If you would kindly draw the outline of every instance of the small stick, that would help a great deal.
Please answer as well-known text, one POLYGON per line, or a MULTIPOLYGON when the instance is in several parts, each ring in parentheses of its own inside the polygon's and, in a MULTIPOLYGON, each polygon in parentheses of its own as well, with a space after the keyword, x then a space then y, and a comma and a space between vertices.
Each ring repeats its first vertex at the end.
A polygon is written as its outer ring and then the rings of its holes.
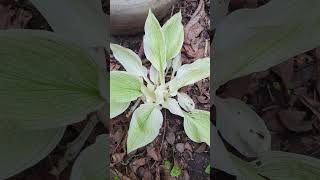
POLYGON ((130 110, 126 115, 127 118, 131 116, 132 112, 133 113, 140 103, 141 102, 141 98, 138 98, 134 105, 130 108, 130 110))

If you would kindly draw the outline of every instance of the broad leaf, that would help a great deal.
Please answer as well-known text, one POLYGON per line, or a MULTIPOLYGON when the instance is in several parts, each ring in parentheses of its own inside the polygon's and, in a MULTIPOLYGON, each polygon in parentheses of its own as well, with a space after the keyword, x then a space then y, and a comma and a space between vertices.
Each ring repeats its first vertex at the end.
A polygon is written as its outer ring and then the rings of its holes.
POLYGON ((166 49, 164 35, 162 31, 161 27, 158 21, 150 9, 149 12, 147 19, 145 23, 145 34, 143 44, 144 42, 144 51, 147 58, 158 71, 159 70, 161 83, 164 83, 164 73, 166 66, 166 49))
POLYGON ((217 28, 216 27, 223 19, 227 14, 228 13, 228 9, 230 1, 231 0, 214 0, 213 2, 212 9, 213 7, 212 14, 213 12, 212 18, 213 28, 217 28))
POLYGON ((165 39, 166 47, 166 60, 170 60, 175 57, 180 53, 184 40, 184 28, 182 22, 182 16, 180 11, 173 16, 164 24, 162 28, 165 39))
POLYGON ((199 143, 204 142, 208 145, 210 146, 210 112, 201 110, 195 110, 192 112, 184 112, 184 129, 187 135, 191 140, 196 142, 199 143))
POLYGON ((288 59, 296 55, 316 47, 320 46, 320 23, 319 25, 320 15, 319 11, 320 5, 320 1, 316 0, 303 1, 299 0, 282 1, 280 0, 272 0, 266 5, 256 9, 251 9, 239 10, 226 17, 217 27, 212 48, 215 53, 213 57, 214 65, 214 74, 215 76, 214 87, 217 88, 229 80, 255 72, 263 71, 288 59))
POLYGON ((224 139, 238 150, 239 152, 248 157, 256 157, 261 153, 270 150, 271 144, 271 138, 270 134, 263 121, 250 107, 241 101, 233 98, 227 99, 222 99, 217 96, 214 100, 216 108, 217 116, 217 127, 224 139))
POLYGON ((113 118, 119 115, 125 111, 129 106, 131 102, 122 102, 124 103, 120 102, 121 103, 117 102, 112 102, 111 100, 110 105, 110 118, 113 118))
POLYGON ((184 110, 189 112, 194 110, 195 109, 195 105, 191 97, 185 93, 177 93, 177 96, 179 104, 184 110))
POLYGON ((71 175, 70 180, 105 180, 109 178, 107 171, 109 171, 108 168, 109 164, 107 161, 108 152, 107 154, 108 142, 108 136, 105 134, 97 137, 96 142, 82 151, 79 156, 76 160, 73 166, 71 175))
POLYGON ((257 168, 257 174, 268 178, 274 180, 314 180, 319 179, 320 175, 320 160, 318 159, 302 155, 291 153, 275 151, 271 151, 261 155, 257 160, 251 163, 257 168))
POLYGON ((110 96, 111 102, 129 102, 135 100, 142 95, 141 88, 142 82, 143 81, 136 76, 135 76, 123 71, 111 71, 110 74, 110 96))
POLYGON ((237 168, 239 172, 239 175, 237 176, 237 180, 265 180, 267 179, 259 174, 258 175, 258 171, 257 168, 256 168, 248 162, 245 161, 232 154, 229 155, 232 157, 233 163, 237 168))
POLYGON ((140 107, 135 110, 132 116, 128 133, 127 146, 127 153, 129 153, 152 142, 158 135, 163 121, 163 116, 158 106, 154 104, 142 104, 140 107))
POLYGON ((65 128, 58 128, 43 130, 28 130, 17 127, 17 125, 10 121, 2 118, 0 120, 0 142, 1 146, 0 151, 0 179, 6 179, 9 177, 19 173, 28 168, 34 165, 47 156, 57 145, 64 134, 65 128))
POLYGON ((164 102, 163 107, 167 109, 173 114, 183 117, 183 115, 184 117, 183 112, 178 103, 177 100, 176 100, 172 98, 168 98, 167 101, 164 102))
POLYGON ((203 58, 205 59, 200 59, 190 64, 186 64, 182 66, 178 69, 176 77, 171 81, 170 80, 169 86, 170 90, 173 94, 180 88, 184 86, 190 85, 194 83, 210 76, 210 59, 208 58, 203 58))
POLYGON ((54 31, 55 32, 77 41, 84 44, 88 46, 95 46, 106 47, 107 45, 108 27, 108 18, 104 13, 102 9, 102 5, 100 0, 94 0, 90 1, 86 0, 54 0, 56 1, 48 0, 30 0, 37 8, 46 19, 54 31))
POLYGON ((229 153, 224 145, 223 141, 221 139, 215 126, 211 124, 211 129, 210 129, 212 133, 211 136, 212 137, 211 141, 212 147, 210 148, 211 162, 210 164, 215 168, 226 172, 232 175, 239 175, 239 171, 238 170, 234 164, 230 156, 230 153, 229 153))
POLYGON ((142 62, 140 58, 136 53, 131 50, 127 48, 125 48, 119 45, 114 44, 110 44, 110 47, 116 59, 118 60, 128 73, 139 76, 144 77, 147 75, 145 70, 143 66, 142 67, 142 62))
POLYGON ((83 120, 88 113, 95 111, 105 103, 105 99, 100 95, 98 79, 97 65, 92 57, 86 53, 87 51, 75 45, 60 38, 55 34, 46 31, 26 30, 10 30, 0 32, 0 109, 1 119, 16 122, 23 127, 34 128, 50 128, 67 125, 83 120))

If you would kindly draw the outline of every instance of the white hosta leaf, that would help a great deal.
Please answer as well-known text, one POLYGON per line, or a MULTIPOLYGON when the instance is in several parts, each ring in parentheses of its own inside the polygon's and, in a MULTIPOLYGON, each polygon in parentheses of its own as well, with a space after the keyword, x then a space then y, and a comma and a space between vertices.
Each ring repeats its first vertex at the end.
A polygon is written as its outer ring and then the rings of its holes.
POLYGON ((144 51, 147 58, 158 71, 159 71, 160 75, 160 79, 163 84, 164 80, 164 72, 167 64, 166 63, 166 49, 164 35, 162 31, 161 27, 158 21, 150 9, 149 12, 147 19, 145 23, 145 34, 143 44, 144 42, 144 51))
POLYGON ((128 133, 127 146, 127 153, 129 153, 152 142, 157 136, 162 125, 163 120, 163 116, 158 106, 154 104, 142 104, 140 107, 135 110, 132 116, 128 133))
POLYGON ((151 66, 149 71, 149 75, 150 79, 153 83, 157 85, 160 84, 159 73, 153 66, 151 66))
POLYGON ((182 22, 182 18, 181 11, 172 16, 165 24, 164 24, 162 28, 165 39, 166 45, 166 60, 170 60, 175 57, 180 53, 184 40, 184 28, 182 22))
POLYGON ((173 72, 171 73, 174 73, 181 67, 182 63, 181 57, 181 53, 177 53, 179 54, 173 59, 172 64, 173 72))
POLYGON ((111 100, 110 105, 110 118, 113 118, 123 113, 129 106, 131 102, 112 102, 111 100))
POLYGON ((136 53, 129 49, 116 44, 110 44, 110 47, 113 53, 114 57, 118 60, 128 73, 139 76, 144 77, 147 75, 142 64, 142 62, 140 58, 136 53))
POLYGON ((54 0, 56 1, 48 0, 30 0, 37 8, 45 18, 54 31, 55 32, 77 41, 84 44, 88 46, 96 46, 105 47, 107 46, 108 24, 108 20, 107 15, 103 13, 101 1, 99 0, 87 1, 89 0, 54 0))
POLYGON ((319 46, 320 44, 320 26, 319 22, 320 16, 319 10, 320 6, 320 1, 316 0, 303 1, 299 0, 283 1, 279 0, 275 0, 259 8, 250 10, 246 9, 236 11, 225 18, 217 27, 212 48, 215 53, 213 57, 214 64, 213 65, 215 79, 213 83, 215 88, 232 79, 252 73, 262 71, 289 59, 294 56, 319 46))
POLYGON ((108 164, 107 159, 108 154, 107 152, 109 137, 105 134, 97 137, 96 142, 83 150, 80 154, 78 158, 76 160, 73 166, 71 175, 70 180, 105 180, 109 178, 107 171, 110 171, 108 170, 109 162, 108 164))
POLYGON ((211 141, 212 147, 210 148, 211 162, 211 166, 215 168, 236 176, 239 175, 239 171, 238 170, 234 164, 232 160, 228 151, 224 145, 223 141, 221 139, 215 126, 211 124, 211 129, 210 129, 212 133, 211 137, 212 137, 211 141))
POLYGON ((178 103, 175 99, 171 98, 168 99, 168 100, 164 102, 163 107, 167 109, 173 114, 183 117, 183 115, 184 117, 183 112, 178 103))
POLYGON ((257 174, 268 178, 274 180, 314 180, 319 179, 320 175, 320 160, 318 159, 302 155, 291 153, 276 151, 272 151, 262 154, 257 160, 252 162, 252 164, 257 170, 257 174))
POLYGON ((255 157, 264 152, 270 150, 271 146, 271 138, 270 134, 263 121, 250 107, 243 102, 239 100, 231 98, 227 99, 222 99, 217 96, 214 100, 216 108, 217 116, 217 127, 224 139, 238 150, 242 154, 248 157, 255 157))
POLYGON ((210 59, 208 58, 203 58, 205 59, 200 59, 190 64, 186 64, 182 66, 178 69, 176 77, 171 81, 170 80, 169 87, 171 92, 173 93, 183 86, 191 85, 192 84, 210 76, 210 59))
POLYGON ((177 93, 177 97, 179 104, 184 110, 189 112, 194 110, 195 108, 195 104, 191 97, 185 93, 177 93))
POLYGON ((142 95, 141 88, 142 83, 142 79, 140 79, 136 76, 135 76, 123 71, 111 71, 110 74, 110 98, 112 102, 129 102, 135 100, 142 95))
POLYGON ((64 40, 55 34, 47 31, 29 30, 4 30, 0 32, 0 108, 1 120, 13 121, 26 128, 35 128, 37 129, 58 127, 78 122, 84 119, 88 113, 95 111, 101 107, 106 101, 99 92, 98 71, 98 67, 93 58, 85 50, 70 42, 64 40))
POLYGON ((9 177, 19 173, 28 168, 34 165, 44 158, 54 149, 61 139, 64 133, 65 128, 57 128, 42 130, 28 130, 17 127, 15 124, 5 119, 0 118, 0 142, 1 146, 0 151, 0 179, 6 179, 9 177))
POLYGON ((210 112, 201 110, 195 110, 192 112, 184 112, 184 129, 188 137, 193 141, 199 143, 204 142, 208 145, 210 146, 210 112))

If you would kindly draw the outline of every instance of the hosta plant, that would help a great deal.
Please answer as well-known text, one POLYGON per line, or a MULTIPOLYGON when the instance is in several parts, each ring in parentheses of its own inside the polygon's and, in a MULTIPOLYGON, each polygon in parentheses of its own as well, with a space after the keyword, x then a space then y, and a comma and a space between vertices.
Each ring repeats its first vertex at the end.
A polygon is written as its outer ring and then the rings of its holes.
POLYGON ((110 47, 115 58, 122 64, 126 71, 110 71, 110 116, 113 118, 124 112, 129 106, 131 102, 138 99, 138 104, 141 99, 143 103, 133 112, 128 133, 127 146, 127 152, 129 153, 151 142, 156 138, 163 123, 163 117, 161 109, 165 108, 174 114, 184 118, 184 128, 187 135, 190 139, 196 142, 204 142, 210 145, 210 113, 206 111, 195 109, 195 105, 191 97, 185 93, 179 92, 179 88, 190 85, 210 76, 210 58, 197 59, 194 63, 181 65, 181 57, 180 52, 183 44, 184 36, 184 30, 181 21, 182 17, 180 12, 171 17, 162 27, 150 10, 145 23, 145 34, 143 39, 144 51, 146 58, 152 63, 149 69, 143 66, 140 57, 131 50, 112 43, 110 47), (168 78, 168 71, 172 74, 168 78))
MULTIPOLYGON (((0 179, 6 179, 34 165, 47 156, 57 145, 63 136, 66 126, 84 120, 89 113, 99 111, 106 103, 106 68, 104 52, 104 48, 107 44, 106 33, 107 35, 106 17, 102 11, 101 2, 97 1, 76 0, 58 0, 53 3, 49 0, 31 0, 48 21, 55 32, 50 32, 42 30, 27 30, 21 29, 0 31, 0 99, 0 179), (91 24, 88 30, 87 20, 91 24)), ((103 180, 107 178, 107 161, 106 148, 107 136, 100 136, 96 143, 79 155, 80 159, 76 161, 72 180, 98 179, 103 180), (95 161, 93 166, 87 166, 94 158, 101 161, 95 161), (81 174, 81 178, 77 177, 76 174, 81 174)), ((85 142, 80 141, 71 148, 77 147, 72 154, 76 156, 85 142)), ((97 125, 91 121, 87 124, 97 125)))
MULTIPOLYGON (((320 6, 320 2, 316 0, 305 1, 297 0, 286 1, 278 0, 271 0, 268 4, 256 9, 248 9, 238 10, 223 18, 218 20, 215 27, 215 34, 212 46, 213 58, 213 72, 214 76, 213 89, 216 90, 222 85, 231 80, 248 74, 265 70, 273 66, 281 63, 294 56, 319 46, 320 42, 319 29, 320 31, 320 15, 319 10, 320 6)), ((297 180, 312 179, 319 179, 320 160, 306 156, 288 153, 284 152, 272 151, 270 134, 263 121, 247 104, 240 100, 229 98, 224 99, 220 97, 216 96, 213 98, 216 109, 216 127, 212 126, 211 131, 213 132, 212 165, 216 168, 237 176, 240 179, 264 180, 262 179, 282 180, 293 179, 297 180), (257 161, 247 162, 228 152, 223 143, 219 135, 243 155, 247 157, 255 158, 257 161)), ((226 14, 225 9, 221 9, 214 12, 219 18, 226 14)), ((221 8, 229 7, 224 5, 221 8)))

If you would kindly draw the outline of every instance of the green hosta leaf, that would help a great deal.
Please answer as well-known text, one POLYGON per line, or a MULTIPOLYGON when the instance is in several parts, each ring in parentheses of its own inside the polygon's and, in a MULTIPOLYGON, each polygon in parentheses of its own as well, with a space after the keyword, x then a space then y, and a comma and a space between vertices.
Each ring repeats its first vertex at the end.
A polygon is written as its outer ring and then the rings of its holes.
POLYGON ((195 109, 195 105, 191 97, 185 93, 177 93, 177 96, 179 104, 184 110, 190 112, 188 111, 193 111, 195 109))
POLYGON ((135 100, 142 95, 141 88, 142 82, 143 81, 136 76, 135 76, 123 71, 111 71, 110 74, 110 96, 111 102, 124 102, 122 103, 129 102, 135 100))
POLYGON ((214 98, 216 108, 217 116, 217 127, 224 139, 237 149, 239 152, 248 157, 255 157, 259 154, 266 151, 270 150, 271 144, 271 138, 270 134, 263 121, 250 107, 241 101, 236 99, 231 98, 227 99, 222 99, 218 97, 214 98))
POLYGON ((129 106, 131 102, 123 102, 125 103, 113 102, 111 100, 110 105, 110 118, 113 118, 119 115, 125 111, 129 106))
POLYGON ((232 154, 229 155, 232 157, 233 162, 238 169, 240 173, 237 177, 237 179, 244 180, 265 180, 267 179, 256 172, 258 172, 256 168, 249 163, 245 161, 244 161, 236 156, 232 154))
POLYGON ((171 113, 182 117, 184 116, 183 113, 183 112, 178 103, 177 100, 176 100, 172 98, 168 98, 163 105, 164 108, 168 109, 171 113))
POLYGON ((279 0, 275 0, 257 9, 247 10, 239 10, 226 17, 217 27, 212 48, 215 53, 213 57, 214 65, 214 73, 215 77, 214 86, 216 88, 229 80, 255 72, 265 70, 303 52, 307 51, 320 45, 320 22, 319 24, 320 16, 319 10, 320 6, 320 1, 316 0, 303 1, 299 0, 283 1, 279 0))
POLYGON ((261 155, 256 161, 252 162, 252 166, 253 164, 257 170, 257 174, 259 174, 270 179, 275 180, 314 180, 319 179, 320 175, 320 160, 318 159, 302 155, 291 153, 275 151, 271 151, 261 155))
POLYGON ((228 13, 228 9, 230 1, 231 0, 217 0, 213 1, 212 9, 213 8, 212 12, 213 14, 212 16, 213 20, 212 18, 213 24, 213 28, 216 28, 217 24, 219 24, 222 20, 227 14, 228 13))
POLYGON ((180 88, 184 86, 190 85, 194 83, 210 76, 210 59, 208 58, 203 58, 205 59, 200 59, 191 64, 186 64, 182 66, 178 69, 176 77, 171 81, 170 80, 169 86, 170 90, 173 94, 180 88))
POLYGON ((37 8, 46 19, 55 32, 82 43, 89 46, 99 46, 106 47, 107 43, 108 27, 107 16, 103 13, 101 1, 99 0, 87 1, 89 0, 54 0, 56 1, 48 0, 30 0, 37 8))
POLYGON ((142 66, 142 62, 140 58, 136 53, 131 50, 127 48, 125 48, 119 45, 114 44, 110 44, 110 47, 115 57, 122 65, 126 70, 128 73, 139 76, 144 77, 147 75, 147 71, 146 71, 144 66, 142 66))
POLYGON ((162 84, 164 81, 164 72, 167 64, 166 61, 166 49, 164 35, 162 31, 161 27, 158 21, 150 9, 149 12, 147 19, 145 23, 144 49, 145 53, 145 54, 147 58, 152 64, 159 72, 160 73, 160 77, 162 84))
POLYGON ((29 130, 23 129, 17 126, 11 121, 1 118, 0 121, 0 142, 1 146, 0 151, 0 179, 6 179, 9 177, 19 173, 28 168, 34 165, 47 156, 56 146, 59 142, 63 135, 65 128, 56 128, 44 130, 29 130))
POLYGON ((177 13, 173 16, 164 24, 162 28, 165 39, 166 47, 166 60, 170 60, 175 57, 180 53, 184 40, 184 28, 182 22, 182 16, 180 11, 179 13, 177 13))
POLYGON ((101 135, 97 137, 96 142, 82 151, 79 156, 76 160, 74 165, 73 166, 71 175, 70 180, 105 180, 109 178, 108 173, 107 173, 109 164, 107 161, 108 152, 107 154, 108 141, 108 137, 105 133, 105 135, 101 135))
POLYGON ((154 140, 157 136, 162 125, 163 120, 163 116, 158 106, 154 104, 142 104, 140 107, 135 110, 132 116, 128 133, 127 146, 127 153, 129 153, 137 149, 146 145, 154 140))
POLYGON ((27 128, 51 128, 71 124, 83 120, 87 114, 96 110, 105 103, 105 99, 100 95, 99 91, 98 74, 97 65, 91 56, 87 54, 85 50, 69 42, 63 40, 53 33, 44 31, 28 30, 9 30, 0 32, 0 108, 1 120, 13 121, 27 128))
POLYGON ((210 146, 210 112, 206 111, 199 110, 195 110, 192 112, 184 112, 184 129, 187 135, 191 140, 196 142, 199 143, 204 142, 208 145, 210 146))

